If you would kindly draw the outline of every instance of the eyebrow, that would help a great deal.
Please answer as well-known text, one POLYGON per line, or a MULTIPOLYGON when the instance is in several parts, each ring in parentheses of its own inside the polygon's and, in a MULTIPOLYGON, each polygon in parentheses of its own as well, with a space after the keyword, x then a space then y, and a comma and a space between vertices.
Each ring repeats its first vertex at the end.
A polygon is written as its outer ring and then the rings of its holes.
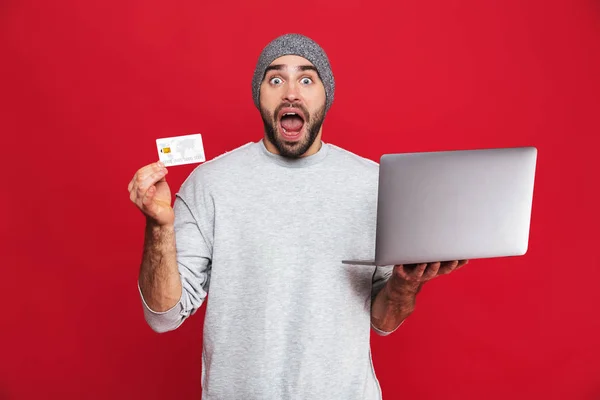
MULTIPOLYGON (((279 71, 284 69, 288 66, 280 64, 274 64, 276 65, 271 65, 266 68, 265 72, 265 76, 269 71, 274 70, 275 70, 279 71)), ((311 65, 302 65, 293 69, 297 69, 301 71, 314 71, 318 73, 317 68, 311 65)))

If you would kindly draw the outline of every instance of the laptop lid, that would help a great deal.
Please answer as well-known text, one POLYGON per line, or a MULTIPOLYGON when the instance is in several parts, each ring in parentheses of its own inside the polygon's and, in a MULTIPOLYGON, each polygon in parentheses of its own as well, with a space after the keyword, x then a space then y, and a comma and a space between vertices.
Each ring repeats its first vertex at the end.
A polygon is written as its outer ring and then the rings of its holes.
POLYGON ((529 233, 537 153, 537 149, 533 147, 429 152, 383 155, 380 160, 375 265, 388 265, 525 255, 528 248, 529 233))

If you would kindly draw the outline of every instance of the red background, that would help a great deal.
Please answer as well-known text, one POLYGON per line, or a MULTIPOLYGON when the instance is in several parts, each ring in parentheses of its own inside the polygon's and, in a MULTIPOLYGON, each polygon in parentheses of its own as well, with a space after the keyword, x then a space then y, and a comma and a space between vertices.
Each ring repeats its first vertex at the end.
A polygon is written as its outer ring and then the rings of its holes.
MULTIPOLYGON (((7 0, 0 5, 1 134, 3 155, 2 219, 0 399, 121 399, 200 398, 201 312, 174 332, 158 336, 144 322, 136 287, 143 237, 143 219, 128 199, 126 187, 136 169, 156 159, 155 138, 202 132, 208 159, 262 136, 262 124, 251 100, 250 79, 259 52, 268 41, 284 32, 302 32, 318 40, 330 55, 337 81, 336 100, 324 124, 324 139, 376 161, 385 152, 534 145, 539 151, 529 253, 519 258, 475 261, 455 274, 428 283, 419 296, 416 312, 396 334, 386 338, 373 337, 374 364, 386 399, 600 399, 599 235, 597 136, 600 132, 600 4, 596 1, 453 1, 439 0, 384 2, 353 0, 286 2, 200 2, 196 1, 34 2, 7 0)), ((171 168, 168 180, 176 191, 194 165, 171 168)))

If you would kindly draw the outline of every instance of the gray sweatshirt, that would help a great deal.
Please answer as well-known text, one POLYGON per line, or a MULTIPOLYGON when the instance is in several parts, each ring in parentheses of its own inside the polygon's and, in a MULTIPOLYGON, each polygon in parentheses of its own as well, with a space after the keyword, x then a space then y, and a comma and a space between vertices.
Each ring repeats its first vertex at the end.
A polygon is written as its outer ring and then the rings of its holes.
POLYGON ((330 144, 324 144, 317 154, 298 160, 289 160, 266 151, 263 141, 247 144, 197 167, 184 182, 174 201, 177 261, 183 287, 182 297, 177 305, 165 312, 153 312, 142 299, 146 321, 157 333, 176 329, 206 301, 206 311, 203 336, 202 383, 204 400, 337 399, 350 400, 381 399, 381 391, 372 364, 370 348, 370 309, 372 300, 390 276, 392 267, 355 266, 342 264, 342 259, 372 259, 374 255, 378 175, 378 164, 330 144))

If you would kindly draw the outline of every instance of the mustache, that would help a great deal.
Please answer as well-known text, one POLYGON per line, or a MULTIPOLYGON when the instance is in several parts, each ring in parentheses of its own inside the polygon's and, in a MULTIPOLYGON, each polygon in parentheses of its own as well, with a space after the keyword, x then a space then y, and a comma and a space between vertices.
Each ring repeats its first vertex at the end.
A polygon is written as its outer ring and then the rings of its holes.
POLYGON ((273 119, 275 120, 280 111, 284 108, 296 108, 302 111, 302 113, 305 119, 304 123, 308 123, 310 119, 310 114, 308 110, 303 105, 299 104, 285 103, 281 103, 275 110, 273 115, 273 119))

